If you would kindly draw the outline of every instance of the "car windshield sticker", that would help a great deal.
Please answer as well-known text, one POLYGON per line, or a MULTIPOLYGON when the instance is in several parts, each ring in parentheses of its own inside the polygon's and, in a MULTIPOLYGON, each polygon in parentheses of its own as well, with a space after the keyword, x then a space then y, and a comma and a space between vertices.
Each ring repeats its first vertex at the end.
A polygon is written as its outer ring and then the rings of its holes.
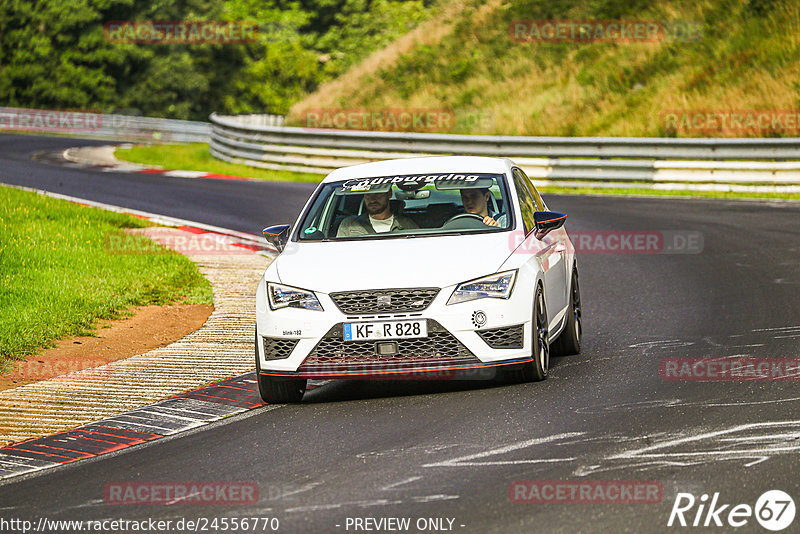
POLYGON ((406 190, 421 187, 427 184, 433 184, 438 189, 459 189, 467 187, 489 187, 494 183, 494 179, 500 176, 496 174, 465 174, 444 173, 440 174, 427 174, 363 178, 351 179, 343 183, 340 190, 342 194, 349 194, 371 192, 386 192, 394 185, 406 190))
POLYGON ((317 231, 317 228, 313 226, 310 227, 304 230, 305 234, 311 234, 317 231))
POLYGON ((493 178, 482 177, 474 181, 456 182, 458 181, 438 181, 434 183, 437 190, 449 190, 472 189, 490 189, 494 184, 493 178))

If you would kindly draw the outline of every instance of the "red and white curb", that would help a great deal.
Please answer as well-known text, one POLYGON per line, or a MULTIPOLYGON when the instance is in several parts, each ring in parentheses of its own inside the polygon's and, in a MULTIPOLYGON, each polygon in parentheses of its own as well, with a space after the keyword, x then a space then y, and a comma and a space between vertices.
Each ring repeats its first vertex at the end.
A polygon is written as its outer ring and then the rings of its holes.
POLYGON ((82 459, 103 455, 211 423, 263 405, 257 390, 253 372, 238 377, 229 379, 141 408, 110 417, 63 432, 19 443, 0 449, 0 480, 6 479, 32 472, 55 467, 82 459))
MULTIPOLYGON (((240 376, 223 380, 195 390, 180 394, 159 402, 81 426, 74 429, 14 444, 0 449, 0 481, 35 472, 57 467, 80 460, 105 455, 210 424, 266 405, 260 397, 254 371, 240 376)), ((320 386, 323 382, 309 383, 308 391, 320 386)))
POLYGON ((153 227, 140 230, 165 230, 191 238, 198 235, 237 244, 241 253, 213 254, 204 249, 183 251, 197 263, 212 285, 215 309, 203 327, 168 345, 118 361, 0 392, 0 443, 10 443, 0 451, 0 480, 109 453, 202 426, 262 405, 253 371, 253 326, 255 319, 253 292, 271 255, 258 236, 171 217, 134 210, 24 187, 10 186, 83 205, 124 213, 174 227, 170 229, 153 227))
POLYGON ((132 145, 123 145, 117 146, 107 145, 95 147, 78 147, 66 149, 61 153, 61 157, 66 161, 82 168, 89 168, 106 172, 122 172, 146 174, 158 174, 166 176, 179 178, 245 181, 260 181, 254 178, 241 176, 227 175, 202 171, 164 169, 159 167, 133 163, 118 160, 115 155, 115 149, 120 148, 127 148, 132 145))
POLYGON ((257 179, 253 178, 212 173, 200 171, 180 170, 150 169, 144 169, 135 172, 146 174, 160 174, 171 177, 184 178, 194 178, 241 181, 258 181, 257 179))
POLYGON ((52 198, 68 201, 83 206, 93 207, 109 211, 130 215, 159 225, 172 227, 195 234, 205 234, 209 237, 230 246, 240 247, 251 251, 264 253, 271 255, 277 254, 277 250, 266 244, 262 236, 219 227, 212 225, 118 206, 79 198, 39 189, 9 184, 0 182, 0 185, 35 193, 52 198))

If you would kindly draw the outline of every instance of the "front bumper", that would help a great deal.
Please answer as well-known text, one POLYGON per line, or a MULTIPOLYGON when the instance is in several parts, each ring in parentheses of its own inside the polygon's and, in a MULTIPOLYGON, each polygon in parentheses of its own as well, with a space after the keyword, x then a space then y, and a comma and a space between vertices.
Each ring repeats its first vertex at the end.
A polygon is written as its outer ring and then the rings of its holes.
POLYGON ((529 362, 531 358, 530 341, 532 298, 526 296, 532 294, 519 279, 510 299, 483 299, 447 306, 447 302, 455 287, 442 288, 425 310, 415 312, 367 314, 349 315, 342 312, 328 294, 316 293, 324 312, 290 308, 271 311, 266 301, 264 279, 258 287, 257 308, 257 349, 261 374, 271 376, 317 378, 377 377, 394 378, 450 379, 491 378, 497 367, 529 362), (379 355, 374 341, 343 341, 343 323, 400 320, 405 319, 427 320, 428 338, 387 340, 397 342, 398 353, 390 356, 379 355))

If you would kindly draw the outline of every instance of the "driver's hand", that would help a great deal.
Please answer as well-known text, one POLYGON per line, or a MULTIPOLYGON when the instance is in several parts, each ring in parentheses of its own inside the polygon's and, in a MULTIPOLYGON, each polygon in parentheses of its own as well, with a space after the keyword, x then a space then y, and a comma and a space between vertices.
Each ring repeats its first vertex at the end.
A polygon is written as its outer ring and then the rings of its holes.
POLYGON ((487 216, 483 218, 483 223, 489 226, 498 226, 498 224, 496 220, 489 216, 487 216))

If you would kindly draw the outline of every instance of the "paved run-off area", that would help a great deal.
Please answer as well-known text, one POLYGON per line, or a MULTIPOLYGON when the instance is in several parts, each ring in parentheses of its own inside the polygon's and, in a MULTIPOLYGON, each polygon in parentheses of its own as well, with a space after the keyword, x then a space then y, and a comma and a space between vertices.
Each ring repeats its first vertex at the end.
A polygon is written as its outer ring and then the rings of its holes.
POLYGON ((214 311, 202 328, 167 346, 112 363, 0 392, 0 446, 72 428, 132 409, 144 406, 213 381, 246 373, 254 368, 253 352, 254 294, 259 278, 271 259, 245 248, 213 245, 214 235, 192 233, 184 230, 159 228, 157 240, 169 245, 181 242, 184 251, 198 266, 211 283, 214 294, 214 311))

